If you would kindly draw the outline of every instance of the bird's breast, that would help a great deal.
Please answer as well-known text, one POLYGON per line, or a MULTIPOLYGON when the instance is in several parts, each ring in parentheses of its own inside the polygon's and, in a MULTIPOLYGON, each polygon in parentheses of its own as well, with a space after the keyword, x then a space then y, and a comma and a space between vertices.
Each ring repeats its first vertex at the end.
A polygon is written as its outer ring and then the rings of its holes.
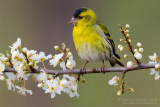
POLYGON ((109 45, 107 41, 98 34, 96 33, 94 29, 88 28, 81 30, 83 29, 74 28, 73 33, 73 38, 75 45, 77 51, 80 57, 85 60, 90 61, 96 61, 105 60, 109 59, 109 45))

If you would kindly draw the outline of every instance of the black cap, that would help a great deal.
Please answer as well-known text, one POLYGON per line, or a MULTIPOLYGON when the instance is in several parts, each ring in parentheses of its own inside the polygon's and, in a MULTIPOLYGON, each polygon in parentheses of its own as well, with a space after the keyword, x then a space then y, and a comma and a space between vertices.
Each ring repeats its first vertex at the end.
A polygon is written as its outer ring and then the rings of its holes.
POLYGON ((78 10, 77 8, 73 15, 74 18, 77 18, 80 14, 81 13, 88 10, 86 9, 88 8, 79 8, 78 10))

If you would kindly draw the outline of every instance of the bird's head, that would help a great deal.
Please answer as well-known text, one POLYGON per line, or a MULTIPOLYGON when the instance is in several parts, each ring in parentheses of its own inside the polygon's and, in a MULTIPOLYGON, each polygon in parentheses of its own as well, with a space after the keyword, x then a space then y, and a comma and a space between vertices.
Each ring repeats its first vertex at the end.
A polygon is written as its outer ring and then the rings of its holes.
POLYGON ((79 9, 75 9, 77 10, 75 11, 71 20, 69 23, 73 23, 74 25, 75 26, 82 25, 80 26, 91 25, 95 23, 97 19, 96 15, 91 9, 87 8, 77 8, 79 9))

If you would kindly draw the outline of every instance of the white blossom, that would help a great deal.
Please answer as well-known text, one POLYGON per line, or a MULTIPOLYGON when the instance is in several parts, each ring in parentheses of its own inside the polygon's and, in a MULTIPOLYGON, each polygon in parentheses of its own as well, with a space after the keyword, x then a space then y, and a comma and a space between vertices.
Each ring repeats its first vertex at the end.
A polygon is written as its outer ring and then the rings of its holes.
MULTIPOLYGON (((150 75, 155 75, 155 80, 158 80, 159 76, 159 71, 154 68, 149 69, 151 70, 150 75)), ((158 62, 155 62, 149 61, 149 64, 153 64, 158 62)))
POLYGON ((22 95, 26 96, 26 92, 30 94, 31 95, 32 95, 32 91, 27 89, 23 87, 16 86, 17 89, 19 90, 16 92, 22 95))
POLYGON ((28 51, 27 52, 27 56, 29 57, 34 55, 38 52, 34 50, 30 50, 28 51))
POLYGON ((13 91, 15 91, 14 80, 15 82, 16 76, 14 73, 7 73, 9 72, 5 73, 7 75, 8 79, 6 79, 7 83, 7 86, 10 91, 13 87, 13 91))
POLYGON ((64 61, 63 60, 60 64, 60 67, 64 70, 66 70, 66 66, 64 61))
POLYGON ((156 61, 158 57, 157 56, 155 52, 152 56, 149 56, 149 59, 152 61, 156 61))
POLYGON ((66 67, 70 69, 71 69, 76 66, 76 62, 74 61, 73 56, 70 56, 68 60, 67 61, 66 67))
POLYGON ((0 80, 4 80, 6 78, 2 75, 0 75, 0 80))
POLYGON ((154 69, 151 69, 150 75, 155 75, 155 80, 158 80, 159 73, 160 72, 154 69))
POLYGON ((32 60, 40 61, 41 62, 45 60, 47 60, 53 57, 52 56, 50 53, 48 56, 47 55, 46 57, 44 52, 40 52, 39 54, 36 54, 31 57, 32 60))
POLYGON ((110 80, 108 82, 109 85, 113 85, 117 86, 119 84, 119 80, 120 80, 118 76, 115 76, 110 80))
POLYGON ((28 73, 27 75, 27 72, 23 70, 23 64, 20 62, 16 62, 14 65, 14 67, 18 74, 17 73, 17 78, 20 79, 28 80, 28 78, 31 74, 28 73))
POLYGON ((43 81, 43 82, 47 81, 47 75, 44 70, 43 72, 37 75, 34 75, 38 78, 35 78, 39 81, 43 81))
POLYGON ((142 58, 142 54, 138 52, 137 51, 134 55, 135 58, 139 60, 143 59, 142 58))
POLYGON ((9 59, 7 58, 6 58, 4 54, 0 53, 0 59, 1 61, 5 61, 9 59))
POLYGON ((79 95, 77 91, 78 86, 77 83, 76 78, 74 76, 70 76, 66 74, 64 75, 63 76, 63 80, 65 78, 69 80, 68 83, 69 84, 68 87, 63 91, 66 93, 68 93, 70 97, 75 97, 73 96, 79 97, 79 95))
POLYGON ((11 49, 11 53, 17 49, 21 47, 21 39, 19 38, 18 37, 16 42, 11 45, 13 46, 9 46, 11 49))
POLYGON ((156 69, 160 69, 160 64, 156 64, 155 67, 156 69))
POLYGON ((1 62, 3 61, 0 60, 0 74, 3 74, 3 72, 5 69, 5 64, 1 62))
POLYGON ((60 88, 58 84, 59 82, 60 81, 56 78, 57 79, 52 80, 54 79, 50 80, 47 80, 46 83, 47 87, 48 85, 48 89, 46 89, 45 93, 50 93, 51 94, 51 98, 54 98, 56 94, 57 92, 57 94, 61 94, 60 88))
POLYGON ((59 62, 59 60, 63 57, 64 53, 59 53, 61 54, 56 54, 54 58, 50 60, 49 61, 51 66, 52 64, 55 68, 59 62))
POLYGON ((26 53, 27 53, 28 49, 25 47, 21 50, 26 53))
POLYGON ((12 54, 12 59, 18 58, 20 53, 19 53, 18 49, 17 51, 13 51, 12 54))
POLYGON ((37 86, 40 88, 44 87, 44 84, 43 83, 39 83, 37 86))

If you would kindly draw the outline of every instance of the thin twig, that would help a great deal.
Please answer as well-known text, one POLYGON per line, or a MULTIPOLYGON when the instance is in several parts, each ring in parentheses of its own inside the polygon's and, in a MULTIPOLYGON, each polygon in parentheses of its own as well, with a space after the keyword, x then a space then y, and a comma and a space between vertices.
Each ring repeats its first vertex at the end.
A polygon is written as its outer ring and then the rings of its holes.
MULTIPOLYGON (((131 44, 127 38, 125 32, 123 31, 125 31, 120 25, 120 29, 125 38, 126 41, 130 50, 130 51, 132 54, 134 56, 134 52, 131 44)), ((140 66, 141 62, 134 57, 134 58, 136 60, 137 64, 139 64, 140 66)))

